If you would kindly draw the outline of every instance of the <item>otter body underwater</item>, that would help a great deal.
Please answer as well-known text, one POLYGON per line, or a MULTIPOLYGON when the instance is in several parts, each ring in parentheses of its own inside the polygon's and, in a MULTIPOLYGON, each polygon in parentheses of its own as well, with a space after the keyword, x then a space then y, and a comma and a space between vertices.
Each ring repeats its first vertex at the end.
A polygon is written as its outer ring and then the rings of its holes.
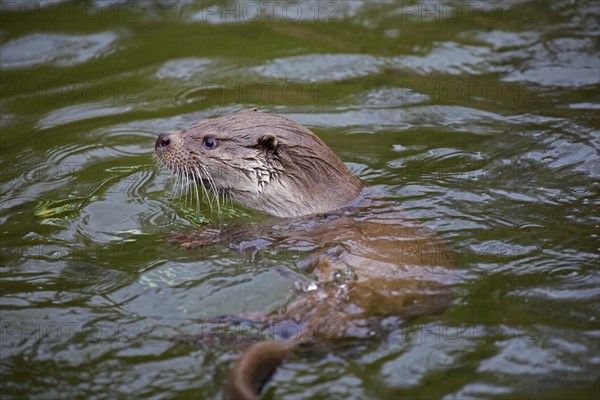
POLYGON ((259 242, 262 247, 273 245, 291 250, 311 251, 302 264, 303 272, 314 277, 300 282, 305 289, 279 313, 255 315, 253 319, 269 323, 294 320, 300 329, 293 342, 269 341, 252 344, 237 362, 224 389, 224 397, 234 399, 254 399, 277 367, 293 350, 298 343, 349 337, 366 337, 381 330, 381 321, 392 316, 398 323, 411 317, 441 312, 451 300, 451 272, 453 257, 431 232, 403 216, 395 204, 370 191, 317 136, 303 126, 281 116, 259 112, 253 109, 218 118, 204 120, 187 129, 160 134, 156 141, 155 150, 160 160, 176 173, 220 195, 225 195, 246 206, 280 218, 269 224, 239 228, 221 227, 173 235, 170 241, 192 248, 219 243, 229 245, 259 242))

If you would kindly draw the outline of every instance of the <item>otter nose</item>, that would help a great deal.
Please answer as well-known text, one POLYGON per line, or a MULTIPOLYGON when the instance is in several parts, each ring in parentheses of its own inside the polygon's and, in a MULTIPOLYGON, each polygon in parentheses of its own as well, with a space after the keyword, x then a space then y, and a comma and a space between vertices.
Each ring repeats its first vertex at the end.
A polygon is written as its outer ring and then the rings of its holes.
POLYGON ((169 134, 165 133, 161 133, 158 137, 156 141, 155 146, 156 149, 165 150, 167 149, 170 143, 170 139, 169 134))

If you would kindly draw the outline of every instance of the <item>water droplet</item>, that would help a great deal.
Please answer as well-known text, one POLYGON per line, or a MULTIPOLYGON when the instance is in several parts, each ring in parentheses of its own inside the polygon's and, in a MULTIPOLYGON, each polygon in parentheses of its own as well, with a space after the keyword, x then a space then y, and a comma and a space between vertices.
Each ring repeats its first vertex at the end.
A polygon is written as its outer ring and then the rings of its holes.
POLYGON ((318 285, 314 282, 308 282, 303 285, 302 290, 305 292, 309 292, 314 291, 318 289, 318 285))
POLYGON ((337 282, 343 282, 344 278, 341 271, 337 270, 333 275, 333 279, 337 282))

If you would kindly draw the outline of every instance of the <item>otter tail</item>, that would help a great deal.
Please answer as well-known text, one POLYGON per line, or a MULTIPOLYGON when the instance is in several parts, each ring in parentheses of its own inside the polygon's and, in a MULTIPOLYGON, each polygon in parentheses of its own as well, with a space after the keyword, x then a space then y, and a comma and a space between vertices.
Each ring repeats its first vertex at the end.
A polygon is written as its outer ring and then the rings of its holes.
POLYGON ((284 359, 289 355, 292 349, 291 346, 280 342, 270 341, 268 342, 259 342, 252 345, 242 356, 238 361, 231 372, 229 379, 224 390, 224 396, 226 400, 256 400, 258 394, 284 359))

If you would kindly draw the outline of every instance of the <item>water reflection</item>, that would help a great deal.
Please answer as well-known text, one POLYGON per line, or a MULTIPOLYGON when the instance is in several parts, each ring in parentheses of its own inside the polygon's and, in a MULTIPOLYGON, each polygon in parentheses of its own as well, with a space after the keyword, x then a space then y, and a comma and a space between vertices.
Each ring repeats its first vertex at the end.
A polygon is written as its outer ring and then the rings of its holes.
MULTIPOLYGON (((0 3, 1 136, 0 145, 1 298, 3 392, 16 397, 101 397, 106 393, 123 397, 218 397, 230 361, 240 356, 241 348, 218 345, 201 348, 175 345, 164 338, 202 330, 201 317, 266 311, 280 306, 293 281, 280 271, 294 271, 301 256, 275 248, 259 256, 217 247, 198 252, 184 251, 163 241, 164 235, 193 228, 215 218, 208 212, 193 216, 183 203, 165 196, 166 177, 156 173, 149 157, 157 133, 190 125, 198 120, 255 105, 305 124, 322 137, 361 178, 450 243, 459 260, 460 270, 452 305, 441 314, 399 326, 398 321, 382 319, 390 334, 380 338, 342 341, 321 353, 292 360, 275 379, 268 396, 303 398, 326 395, 353 398, 543 396, 593 398, 598 389, 598 198, 600 123, 598 116, 600 10, 595 0, 572 2, 335 2, 289 1, 271 5, 250 1, 204 2, 20 2, 0 3)), ((229 220, 264 221, 264 217, 234 207, 229 220)))

